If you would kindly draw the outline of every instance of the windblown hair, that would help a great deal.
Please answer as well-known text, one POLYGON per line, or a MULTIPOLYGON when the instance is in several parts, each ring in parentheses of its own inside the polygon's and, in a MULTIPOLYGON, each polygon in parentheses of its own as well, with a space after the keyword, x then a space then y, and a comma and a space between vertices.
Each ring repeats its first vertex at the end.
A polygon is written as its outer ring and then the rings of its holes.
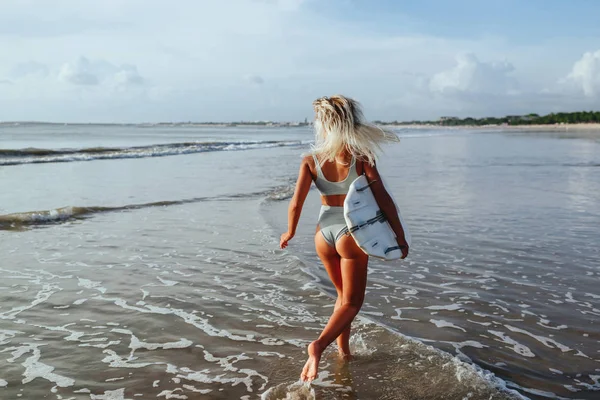
POLYGON ((381 150, 381 144, 387 142, 395 142, 399 141, 398 137, 393 133, 382 129, 365 121, 360 105, 356 100, 340 95, 336 95, 329 97, 322 97, 314 101, 313 105, 316 115, 315 124, 315 144, 313 148, 313 154, 322 155, 321 162, 334 161, 336 156, 341 152, 345 150, 358 160, 367 162, 371 165, 375 165, 376 153, 381 150))

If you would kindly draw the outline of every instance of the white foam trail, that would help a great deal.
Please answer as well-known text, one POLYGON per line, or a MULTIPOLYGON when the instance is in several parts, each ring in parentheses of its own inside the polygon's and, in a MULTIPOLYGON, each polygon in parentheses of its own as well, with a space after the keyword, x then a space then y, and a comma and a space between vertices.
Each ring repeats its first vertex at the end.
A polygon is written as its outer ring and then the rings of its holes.
POLYGON ((467 319, 468 322, 484 326, 489 326, 493 323, 489 322, 480 322, 469 319, 467 319))
POLYGON ((163 397, 163 396, 167 399, 171 399, 184 400, 188 399, 188 396, 184 395, 180 395, 175 392, 179 391, 183 391, 182 390, 181 388, 177 388, 173 390, 164 390, 157 395, 156 397, 163 397))
POLYGON ((166 308, 142 303, 145 307, 130 306, 125 300, 118 298, 106 298, 102 296, 95 297, 102 300, 111 301, 116 305, 122 308, 147 313, 165 315, 175 315, 181 318, 187 323, 196 327, 208 335, 214 337, 222 337, 238 341, 248 341, 255 342, 255 340, 252 335, 241 336, 233 334, 226 330, 221 330, 211 325, 208 320, 200 317, 192 313, 179 309, 166 308))
POLYGON ((326 380, 331 374, 327 371, 320 371, 316 379, 311 382, 311 385, 323 387, 334 388, 339 391, 348 392, 352 391, 352 387, 339 384, 331 382, 326 380))
POLYGON ((105 349, 103 353, 107 354, 101 361, 105 363, 108 363, 110 367, 117 368, 134 368, 132 369, 142 368, 146 367, 150 365, 159 365, 165 363, 155 362, 146 362, 134 363, 129 360, 122 357, 118 355, 115 351, 109 349, 105 349))
POLYGON ((296 382, 291 384, 283 383, 268 390, 261 395, 261 400, 315 400, 316 396, 313 388, 308 385, 301 382, 296 382))
POLYGON ((452 345, 454 348, 458 359, 472 363, 472 359, 461 350, 465 347, 471 347, 481 349, 489 347, 477 341, 469 340, 461 342, 456 342, 444 341, 439 343, 446 343, 452 345))
POLYGON ((97 395, 91 394, 90 397, 91 400, 129 400, 131 399, 126 399, 124 393, 124 388, 123 388, 111 391, 106 391, 101 395, 97 395))
POLYGON ((280 358, 286 358, 287 356, 283 354, 276 352, 270 352, 260 351, 256 353, 259 356, 266 356, 264 357, 274 356, 280 358))
POLYGON ((461 309, 463 307, 459 304, 451 304, 449 305, 436 305, 424 307, 427 309, 434 310, 444 310, 453 311, 461 309))
POLYGON ((183 384, 182 386, 183 388, 191 391, 196 393, 207 394, 213 391, 212 389, 198 389, 192 385, 187 384, 183 384))
POLYGON ((158 276, 157 275, 157 279, 165 286, 174 286, 178 284, 180 282, 165 279, 158 276))
POLYGON ((100 292, 101 293, 105 293, 107 289, 101 286, 101 282, 97 281, 92 281, 88 279, 80 278, 78 276, 78 285, 87 289, 94 289, 100 292))
POLYGON ((168 350, 169 349, 180 349, 187 348, 193 345, 193 342, 187 339, 182 338, 178 341, 174 342, 160 343, 150 343, 142 341, 139 338, 132 334, 131 337, 129 347, 131 351, 129 358, 133 359, 135 351, 139 349, 153 350, 160 349, 168 350))
MULTIPOLYGON (((35 300, 32 301, 30 305, 26 306, 16 307, 10 310, 0 313, 0 319, 13 319, 19 314, 24 311, 31 309, 37 305, 42 303, 46 301, 55 293, 61 290, 56 284, 44 284, 41 290, 36 293, 35 300)), ((34 283, 39 283, 39 277, 37 277, 37 282, 34 283)))
MULTIPOLYGON (((600 375, 589 375, 589 377, 593 382, 594 383, 590 384, 583 382, 579 382, 575 385, 577 386, 581 386, 590 391, 592 391, 596 392, 600 391, 600 375)), ((574 391, 580 391, 583 389, 579 389, 569 385, 564 386, 569 390, 574 391), (570 386, 571 390, 570 388, 566 386, 570 386)))
POLYGON ((206 361, 218 363, 223 370, 244 374, 248 377, 237 380, 243 382, 246 386, 248 391, 252 393, 252 377, 257 377, 263 380, 264 382, 258 390, 263 390, 268 381, 267 377, 254 370, 246 368, 238 368, 234 366, 235 362, 252 359, 243 354, 224 357, 220 358, 215 356, 206 350, 204 350, 204 357, 206 361))
POLYGON ((559 370, 553 368, 549 368, 550 371, 561 375, 563 374, 563 372, 559 370))
MULTIPOLYGON (((535 335, 525 330, 508 325, 504 326, 513 332, 520 333, 527 335, 535 339, 547 347, 552 348, 557 348, 561 350, 562 353, 566 352, 574 350, 552 339, 541 336, 535 335)), ((584 357, 589 358, 589 357, 580 352, 584 357)))
POLYGON ((441 328, 447 327, 459 330, 465 332, 467 331, 463 328, 453 324, 447 321, 443 320, 430 319, 430 322, 436 325, 436 327, 441 328))
POLYGON ((10 339, 14 338, 17 334, 22 334, 23 332, 11 330, 0 330, 0 345, 2 345, 6 344, 10 342, 10 339))
POLYGON ((560 400, 571 400, 571 399, 559 396, 552 392, 544 391, 536 389, 528 388, 519 385, 513 382, 508 382, 507 385, 508 386, 512 388, 518 389, 524 392, 551 399, 560 400))
POLYGON ((513 345, 513 351, 525 357, 535 357, 535 355, 530 349, 530 348, 518 342, 503 333, 505 332, 488 330, 488 332, 495 336, 500 337, 501 341, 507 344, 513 345))
POLYGON ((105 382, 112 382, 116 381, 123 380, 126 378, 124 377, 116 377, 114 378, 110 378, 105 380, 105 382))
POLYGON ((41 378, 54 383, 59 387, 66 387, 73 386, 75 382, 73 379, 54 373, 53 372, 55 368, 39 361, 41 356, 41 352, 38 347, 43 346, 40 344, 26 343, 20 347, 12 347, 6 350, 8 351, 13 350, 11 354, 14 356, 6 361, 10 362, 14 362, 27 353, 32 353, 21 365, 25 366, 25 371, 23 373, 24 378, 21 383, 25 384, 28 383, 37 378, 41 378))
POLYGON ((395 310, 397 313, 397 315, 391 317, 391 319, 398 320, 412 321, 419 322, 419 320, 417 319, 405 318, 401 317, 403 308, 404 309, 418 309, 414 307, 406 307, 402 308, 396 308, 395 310))

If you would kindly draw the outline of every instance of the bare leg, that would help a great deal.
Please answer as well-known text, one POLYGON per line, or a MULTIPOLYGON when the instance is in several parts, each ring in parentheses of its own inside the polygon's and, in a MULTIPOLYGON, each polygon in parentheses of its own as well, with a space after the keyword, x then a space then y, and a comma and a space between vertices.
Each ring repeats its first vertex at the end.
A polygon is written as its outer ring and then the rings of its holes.
POLYGON ((342 300, 340 307, 333 313, 318 340, 320 347, 326 347, 345 329, 349 326, 354 318, 358 313, 363 303, 367 278, 367 268, 368 256, 361 251, 356 245, 351 237, 342 237, 336 246, 342 256, 341 261, 341 267, 343 287, 342 300), (358 252, 344 251, 348 249, 348 244, 350 240, 358 252), (345 242, 346 246, 342 243, 345 242))
MULTIPOLYGON (((349 342, 351 334, 351 327, 349 324, 348 327, 336 338, 336 342, 338 347, 338 352, 341 357, 349 361, 352 357, 349 342)), ((342 304, 342 294, 338 294, 334 308, 334 313, 342 304)))
MULTIPOLYGON (((337 294, 334 311, 338 309, 342 304, 343 292, 343 286, 340 266, 341 258, 337 251, 326 242, 319 230, 315 236, 315 245, 317 253, 325 267, 332 282, 336 290, 337 294)), ((336 340, 338 347, 339 354, 343 357, 349 357, 350 355, 349 341, 350 337, 350 325, 348 328, 339 335, 336 340)))
POLYGON ((368 257, 356 244, 353 238, 349 236, 343 236, 336 244, 336 250, 340 257, 340 268, 342 279, 342 295, 341 304, 335 310, 318 339, 310 344, 308 348, 309 358, 301 374, 301 379, 305 381, 314 379, 317 375, 319 363, 322 351, 330 344, 345 330, 350 327, 352 321, 358 313, 363 303, 366 285, 368 257))

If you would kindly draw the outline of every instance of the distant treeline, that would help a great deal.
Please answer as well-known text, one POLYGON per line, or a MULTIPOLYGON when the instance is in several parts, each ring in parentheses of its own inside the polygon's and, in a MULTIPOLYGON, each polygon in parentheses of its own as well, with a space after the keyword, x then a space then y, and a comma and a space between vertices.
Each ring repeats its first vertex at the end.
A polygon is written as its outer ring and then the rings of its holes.
POLYGON ((453 126, 473 126, 496 125, 526 125, 549 124, 565 124, 588 123, 600 123, 600 111, 580 111, 582 112, 560 113, 553 113, 543 116, 533 113, 525 115, 515 115, 500 117, 471 118, 443 117, 436 121, 418 121, 400 122, 396 121, 392 122, 374 121, 374 123, 381 125, 430 125, 453 126))
MULTIPOLYGON (((409 121, 372 121, 378 125, 429 125, 452 126, 473 126, 496 125, 528 125, 561 124, 594 123, 600 123, 600 111, 581 111, 568 113, 563 112, 550 114, 542 116, 534 113, 523 115, 511 115, 503 117, 466 118, 450 117, 442 117, 438 120, 432 121, 421 121, 417 120, 409 121)), ((171 122, 149 123, 70 123, 27 121, 0 121, 0 126, 54 125, 96 125, 143 126, 249 126, 286 127, 298 127, 309 126, 313 124, 306 119, 302 122, 250 121, 218 122, 171 122)))

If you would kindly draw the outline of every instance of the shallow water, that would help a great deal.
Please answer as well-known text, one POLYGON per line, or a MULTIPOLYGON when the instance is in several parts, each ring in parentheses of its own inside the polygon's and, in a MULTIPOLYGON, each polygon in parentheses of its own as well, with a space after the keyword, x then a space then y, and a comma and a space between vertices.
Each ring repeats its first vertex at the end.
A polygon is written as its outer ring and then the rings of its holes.
MULTIPOLYGON (((573 139, 506 133, 468 133, 453 131, 401 131, 402 143, 390 147, 379 165, 411 229, 414 242, 409 259, 402 262, 370 264, 368 291, 361 319, 356 322, 353 346, 357 359, 348 364, 340 363, 333 347, 325 354, 319 379, 310 387, 297 384, 306 345, 317 336, 332 310, 332 287, 314 254, 312 239, 319 203, 314 190, 309 196, 298 233, 287 251, 277 250, 277 236, 285 226, 287 202, 301 155, 312 135, 305 129, 254 129, 85 126, 68 127, 24 126, 0 130, 0 149, 52 149, 55 153, 30 150, 18 156, 28 161, 58 155, 66 159, 4 164, 0 168, 0 246, 2 279, 0 286, 0 398, 113 399, 136 398, 315 398, 366 399, 461 398, 480 399, 517 397, 594 399, 600 394, 599 330, 600 310, 598 240, 600 236, 600 143, 591 136, 573 139), (91 148, 111 149, 100 153, 111 157, 89 157, 91 148), (183 148, 193 151, 162 153, 183 148)), ((15 161, 15 153, 4 152, 0 159, 15 161)))

